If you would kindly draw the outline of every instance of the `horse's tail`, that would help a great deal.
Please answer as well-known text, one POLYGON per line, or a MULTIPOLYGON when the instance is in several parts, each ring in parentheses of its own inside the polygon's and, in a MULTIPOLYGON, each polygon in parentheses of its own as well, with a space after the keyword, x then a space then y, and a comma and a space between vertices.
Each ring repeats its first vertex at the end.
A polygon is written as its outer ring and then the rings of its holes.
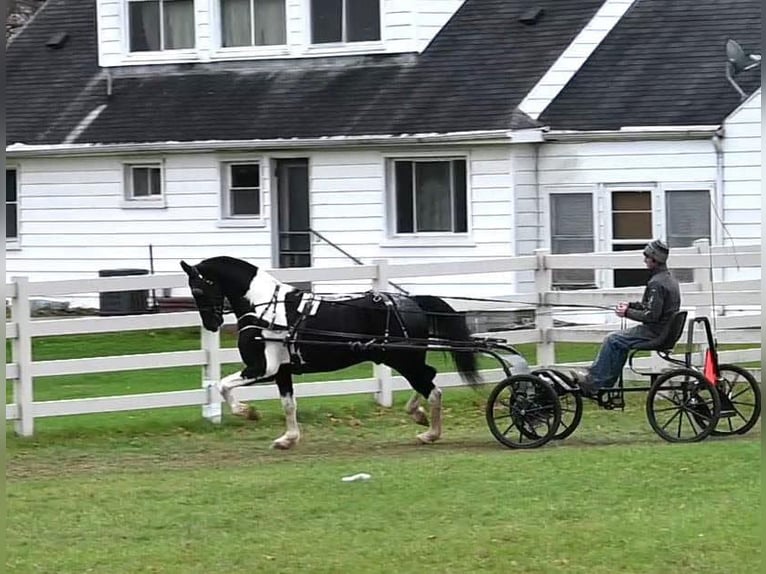
MULTIPOLYGON (((441 298, 433 296, 413 296, 414 301, 428 314, 429 324, 429 334, 437 337, 458 343, 469 343, 472 338, 463 314, 456 311, 441 298)), ((482 382, 478 374, 476 356, 473 351, 466 351, 452 350, 451 354, 461 378, 470 385, 476 385, 482 382)))

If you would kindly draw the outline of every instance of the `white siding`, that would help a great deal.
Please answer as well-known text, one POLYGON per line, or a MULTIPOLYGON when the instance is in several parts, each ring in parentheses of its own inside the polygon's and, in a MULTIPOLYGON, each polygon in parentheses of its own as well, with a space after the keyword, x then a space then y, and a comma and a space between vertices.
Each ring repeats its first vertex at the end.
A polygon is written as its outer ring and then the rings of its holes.
POLYGON ((589 23, 585 26, 561 55, 520 104, 519 108, 534 119, 538 117, 579 69, 636 0, 606 0, 589 23))
MULTIPOLYGON (((540 144, 526 144, 513 147, 513 182, 515 209, 514 217, 515 255, 528 255, 533 253, 535 249, 541 246, 541 206, 537 187, 536 156, 540 144)), ((532 272, 518 272, 515 277, 521 291, 530 291, 534 289, 534 277, 532 272)))
POLYGON ((155 272, 177 272, 179 259, 183 257, 195 260, 224 252, 253 259, 270 259, 271 241, 266 228, 218 228, 220 188, 217 156, 210 155, 170 155, 165 157, 166 208, 134 209, 121 207, 123 196, 123 160, 128 158, 27 159, 19 162, 20 208, 20 250, 7 252, 7 275, 27 275, 36 280, 92 277, 101 269, 126 268, 149 268, 149 244, 153 245, 155 272))
POLYGON ((751 244, 761 241, 760 227, 761 221, 760 199, 762 194, 761 179, 761 94, 760 89, 725 120, 723 144, 724 162, 723 217, 730 235, 738 244, 751 244))
MULTIPOLYGON (((7 251, 7 276, 28 275, 33 281, 95 277, 101 269, 150 268, 149 245, 153 246, 154 268, 157 273, 176 273, 179 259, 194 261, 221 254, 244 258, 265 267, 272 267, 270 180, 263 178, 263 220, 260 226, 228 228, 220 226, 220 162, 238 157, 232 154, 207 154, 148 155, 145 160, 164 160, 166 201, 165 208, 139 209, 123 207, 123 162, 136 158, 111 157, 26 159, 19 162, 20 202, 20 249, 7 251)), ((399 262, 453 260, 507 256, 513 253, 513 212, 510 147, 503 146, 434 150, 430 147, 427 153, 447 157, 462 155, 468 157, 470 234, 469 240, 398 242, 388 240, 385 203, 386 161, 390 155, 423 155, 419 149, 314 152, 291 154, 310 158, 311 226, 348 252, 366 262, 381 258, 399 262)), ((513 291, 512 274, 490 274, 482 276, 419 279, 416 284, 406 284, 417 292, 465 295, 498 295, 513 291)), ((314 242, 314 266, 346 265, 352 262, 325 242, 314 242)), ((263 161, 263 174, 270 173, 271 158, 252 155, 242 156, 263 161)), ((353 287, 336 285, 337 290, 353 287)))
POLYGON ((465 0, 381 0, 381 41, 340 46, 310 45, 310 0, 286 0, 286 29, 287 41, 286 46, 220 51, 218 0, 195 0, 195 20, 196 36, 194 49, 162 54, 128 53, 125 32, 127 25, 126 0, 97 0, 97 26, 99 41, 99 64, 105 67, 127 65, 142 65, 155 62, 178 62, 244 59, 272 59, 370 53, 399 53, 423 50, 465 0))

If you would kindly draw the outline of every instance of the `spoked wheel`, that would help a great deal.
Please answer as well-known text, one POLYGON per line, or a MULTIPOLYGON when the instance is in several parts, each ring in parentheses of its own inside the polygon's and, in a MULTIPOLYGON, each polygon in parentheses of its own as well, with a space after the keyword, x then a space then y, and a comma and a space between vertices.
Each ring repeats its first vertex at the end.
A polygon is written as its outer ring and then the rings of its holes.
POLYGON ((711 434, 719 420, 720 412, 720 400, 718 390, 700 373, 691 369, 677 369, 660 376, 651 387, 647 395, 646 409, 648 421, 655 432, 663 439, 670 442, 694 442, 702 440, 711 434))
POLYGON ((559 396, 559 401, 561 405, 561 421, 557 430, 553 437, 554 440, 563 440, 572 434, 576 429, 581 421, 583 413, 583 399, 581 394, 571 392, 555 384, 555 377, 564 378, 569 386, 574 387, 574 382, 560 372, 547 369, 532 371, 532 374, 542 378, 551 383, 559 396))
POLYGON ((488 425, 494 437, 501 443, 510 448, 536 448, 548 442, 556 433, 561 421, 561 410, 558 395, 551 385, 537 376, 525 374, 512 376, 497 384, 490 394, 485 412, 488 425))
POLYGON ((713 436, 726 436, 736 434, 746 434, 756 423, 761 413, 761 391, 758 382, 749 372, 739 366, 728 364, 721 364, 719 368, 720 378, 716 384, 721 404, 721 411, 719 423, 712 432, 713 436))

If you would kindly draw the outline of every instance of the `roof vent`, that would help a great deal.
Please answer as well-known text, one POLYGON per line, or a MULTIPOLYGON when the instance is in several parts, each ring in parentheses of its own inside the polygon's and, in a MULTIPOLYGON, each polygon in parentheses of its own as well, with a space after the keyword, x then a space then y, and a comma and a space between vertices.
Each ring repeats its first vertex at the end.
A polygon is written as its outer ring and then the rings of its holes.
POLYGON ((60 49, 65 44, 68 39, 68 32, 59 32, 52 35, 46 42, 46 47, 54 49, 60 49))
POLYGON ((519 19, 520 22, 526 25, 531 26, 536 24, 540 20, 544 13, 544 9, 537 7, 532 8, 528 9, 523 13, 519 19))

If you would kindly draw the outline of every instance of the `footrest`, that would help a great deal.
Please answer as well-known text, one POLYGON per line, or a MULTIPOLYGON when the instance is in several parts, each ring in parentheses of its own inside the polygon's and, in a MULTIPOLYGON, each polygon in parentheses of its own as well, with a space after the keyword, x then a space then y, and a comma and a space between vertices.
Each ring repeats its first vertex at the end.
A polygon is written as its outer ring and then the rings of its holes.
POLYGON ((606 410, 613 410, 617 409, 624 410, 625 405, 624 398, 624 393, 620 390, 601 390, 598 395, 598 403, 600 407, 606 410))

